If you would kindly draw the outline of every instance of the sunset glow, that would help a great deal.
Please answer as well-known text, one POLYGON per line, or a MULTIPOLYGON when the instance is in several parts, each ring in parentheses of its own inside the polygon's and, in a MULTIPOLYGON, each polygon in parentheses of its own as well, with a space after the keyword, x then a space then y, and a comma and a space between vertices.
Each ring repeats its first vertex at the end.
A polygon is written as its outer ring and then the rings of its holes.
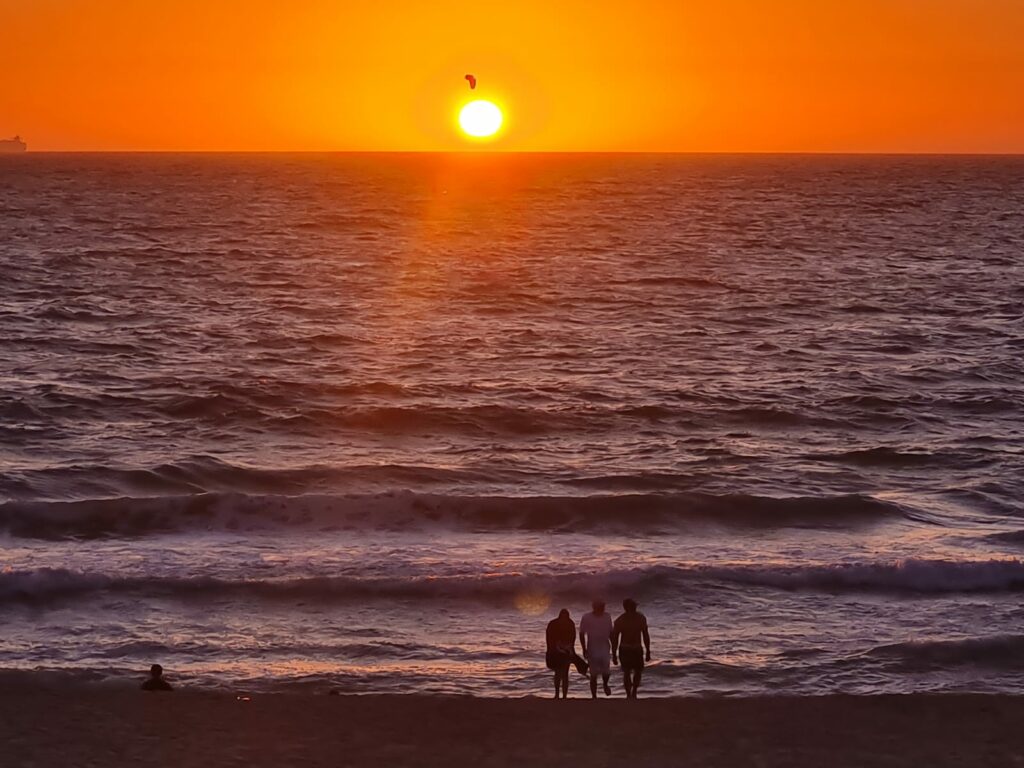
POLYGON ((22 134, 32 150, 344 150, 457 151, 469 148, 464 133, 453 129, 452 116, 469 98, 516 106, 493 148, 505 151, 1024 152, 1024 4, 1008 1, 853 0, 848 3, 734 0, 645 0, 626 6, 609 0, 484 4, 455 0, 362 4, 307 0, 287 6, 265 0, 155 2, 52 0, 45 2, 1 2, 0 66, 11 75, 0 92, 0 137, 22 134), (479 91, 471 93, 463 76, 470 71, 480 80, 479 91))

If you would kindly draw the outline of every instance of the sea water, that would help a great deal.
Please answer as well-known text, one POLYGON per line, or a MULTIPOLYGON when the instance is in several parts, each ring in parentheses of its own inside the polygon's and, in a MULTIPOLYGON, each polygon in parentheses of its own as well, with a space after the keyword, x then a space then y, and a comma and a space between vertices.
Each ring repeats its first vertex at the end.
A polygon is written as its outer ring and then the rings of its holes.
POLYGON ((29 155, 0 161, 0 676, 131 685, 155 661, 180 685, 272 690, 549 695, 543 627, 564 606, 577 621, 593 599, 637 599, 650 622, 654 658, 644 680, 644 695, 1024 690, 1024 161, 1009 157, 468 155, 29 155))

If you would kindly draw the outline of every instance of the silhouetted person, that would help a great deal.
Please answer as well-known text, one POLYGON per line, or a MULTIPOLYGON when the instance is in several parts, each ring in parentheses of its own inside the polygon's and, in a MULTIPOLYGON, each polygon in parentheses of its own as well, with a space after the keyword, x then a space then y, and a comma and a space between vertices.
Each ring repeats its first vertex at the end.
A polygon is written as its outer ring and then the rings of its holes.
POLYGON ((159 664, 153 664, 150 669, 150 677, 142 683, 141 688, 146 691, 173 691, 172 687, 167 681, 163 679, 163 667, 159 664))
POLYGON ((567 699, 569 671, 570 667, 576 659, 575 645, 576 639, 576 628, 568 610, 562 609, 557 617, 548 623, 546 631, 546 666, 554 672, 555 699, 559 699, 559 690, 563 699, 567 699))
POLYGON ((624 613, 617 618, 614 624, 611 640, 613 662, 621 662, 627 699, 636 699, 642 676, 645 661, 651 661, 649 631, 646 617, 637 610, 637 603, 631 599, 625 599, 623 603, 624 613))
POLYGON ((581 645, 584 656, 589 663, 590 685, 592 698, 597 698, 597 676, 602 676, 605 695, 611 696, 610 684, 611 637, 613 629, 611 617, 605 611, 605 602, 596 599, 592 604, 593 611, 582 617, 579 630, 581 645))

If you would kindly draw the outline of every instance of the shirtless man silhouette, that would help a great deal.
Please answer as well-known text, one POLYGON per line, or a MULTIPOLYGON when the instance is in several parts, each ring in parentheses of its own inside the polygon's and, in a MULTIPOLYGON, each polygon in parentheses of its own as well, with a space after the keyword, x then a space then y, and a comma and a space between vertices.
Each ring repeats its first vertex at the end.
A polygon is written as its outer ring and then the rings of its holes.
POLYGON ((612 659, 615 664, 621 662, 627 699, 636 699, 642 676, 645 661, 651 661, 649 630, 646 617, 637 610, 637 604, 634 600, 626 598, 623 602, 624 613, 618 617, 614 623, 611 640, 612 648, 612 659))

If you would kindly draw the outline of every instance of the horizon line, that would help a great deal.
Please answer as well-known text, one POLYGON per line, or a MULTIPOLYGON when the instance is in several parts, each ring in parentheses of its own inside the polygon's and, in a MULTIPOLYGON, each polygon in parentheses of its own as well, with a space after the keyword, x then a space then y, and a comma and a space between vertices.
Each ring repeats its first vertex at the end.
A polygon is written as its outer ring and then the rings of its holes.
POLYGON ((43 149, 14 153, 8 156, 75 154, 110 155, 114 154, 133 155, 306 155, 463 155, 467 156, 488 155, 633 155, 716 156, 806 156, 921 157, 1024 157, 1024 150, 1004 152, 962 151, 885 151, 743 150, 738 151, 720 150, 337 150, 327 149, 295 150, 279 149, 275 150, 189 149, 43 149))

